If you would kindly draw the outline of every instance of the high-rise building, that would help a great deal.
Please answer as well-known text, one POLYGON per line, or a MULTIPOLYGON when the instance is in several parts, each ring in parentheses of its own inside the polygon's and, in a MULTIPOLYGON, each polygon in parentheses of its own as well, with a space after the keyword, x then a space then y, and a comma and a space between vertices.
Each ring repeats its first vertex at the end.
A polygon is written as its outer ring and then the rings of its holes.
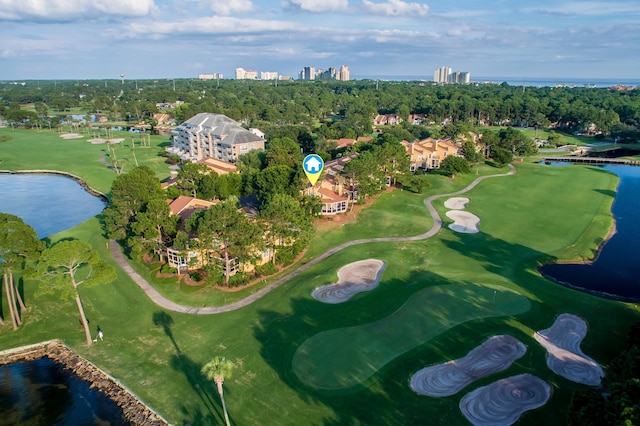
POLYGON ((223 74, 221 73, 202 73, 197 77, 201 80, 221 79, 223 79, 223 74))
POLYGON ((350 79, 350 75, 348 67, 344 65, 342 65, 337 76, 337 79, 343 81, 349 81, 350 79))
POLYGON ((278 73, 276 72, 261 72, 260 75, 260 79, 263 80, 277 80, 278 78, 278 73))
POLYGON ((301 79, 304 80, 314 80, 315 78, 315 67, 311 66, 305 66, 301 73, 301 79))
POLYGON ((258 79, 258 72, 254 70, 245 70, 242 68, 236 68, 235 72, 235 76, 237 80, 246 79, 254 79, 252 80, 258 79))
POLYGON ((434 71, 434 82, 442 84, 450 83, 457 84, 470 84, 470 72, 461 72, 459 71, 453 72, 451 68, 443 66, 444 67, 439 68, 434 71))

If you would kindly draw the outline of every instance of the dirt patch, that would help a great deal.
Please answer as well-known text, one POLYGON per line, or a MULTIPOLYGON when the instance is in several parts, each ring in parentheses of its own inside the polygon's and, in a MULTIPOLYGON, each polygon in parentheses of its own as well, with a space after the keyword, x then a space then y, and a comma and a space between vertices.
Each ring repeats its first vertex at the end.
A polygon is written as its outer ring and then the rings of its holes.
POLYGON ((516 422, 521 415, 526 411, 537 408, 545 404, 551 396, 551 386, 538 377, 528 374, 522 374, 497 381, 489 385, 477 389, 464 396, 459 405, 463 415, 475 426, 487 426, 510 425, 516 422))
POLYGON ((411 388, 418 394, 435 397, 442 397, 454 395, 469 384, 478 379, 508 369, 515 360, 523 356, 526 351, 526 346, 517 339, 509 335, 498 335, 490 338, 469 352, 465 357, 455 360, 421 369, 412 376, 410 383, 411 388))
POLYGON ((351 263, 342 267, 338 272, 338 282, 322 286, 317 288, 312 291, 311 296, 317 300, 326 303, 335 304, 345 302, 358 293, 371 290, 377 287, 382 273, 385 267, 385 262, 377 259, 368 259, 351 263))
POLYGON ((587 329, 587 323, 579 317, 571 314, 561 314, 550 328, 535 333, 534 337, 547 351, 547 365, 553 372, 574 382, 594 386, 600 385, 604 373, 599 363, 584 354, 580 348, 580 344, 586 335, 587 329))

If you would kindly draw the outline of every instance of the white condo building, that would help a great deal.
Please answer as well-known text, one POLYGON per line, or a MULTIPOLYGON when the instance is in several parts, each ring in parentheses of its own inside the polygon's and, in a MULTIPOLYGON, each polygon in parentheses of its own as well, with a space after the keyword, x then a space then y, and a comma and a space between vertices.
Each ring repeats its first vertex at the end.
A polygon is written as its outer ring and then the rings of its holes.
POLYGON ((260 72, 260 79, 263 80, 277 80, 278 78, 278 73, 276 72, 266 72, 262 71, 264 72, 260 72))
POLYGON ((444 84, 448 83, 459 84, 470 84, 470 72, 461 72, 459 71, 453 72, 451 68, 442 66, 444 67, 439 68, 434 71, 434 77, 433 81, 437 83, 444 84))
POLYGON ((258 72, 255 70, 246 70, 242 68, 236 68, 235 73, 235 78, 238 80, 246 79, 250 79, 254 80, 258 79, 258 72))
POLYGON ((244 128, 237 122, 221 114, 200 113, 186 121, 172 131, 172 146, 167 149, 168 152, 179 156, 183 159, 195 162, 208 158, 212 158, 232 163, 236 162, 239 156, 255 149, 264 151, 265 145, 264 134, 255 129, 251 131, 244 128))

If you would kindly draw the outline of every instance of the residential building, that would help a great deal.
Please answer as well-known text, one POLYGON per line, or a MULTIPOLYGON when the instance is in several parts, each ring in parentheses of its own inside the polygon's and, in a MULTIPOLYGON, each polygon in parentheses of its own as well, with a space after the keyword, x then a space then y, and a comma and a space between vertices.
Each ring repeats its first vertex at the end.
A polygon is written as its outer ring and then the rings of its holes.
POLYGON ((315 78, 316 73, 315 71, 315 67, 311 66, 305 66, 301 73, 301 79, 304 80, 314 80, 315 78))
POLYGON ((198 75, 198 78, 201 80, 216 80, 223 79, 223 74, 221 73, 202 73, 198 75))
POLYGON ((320 197, 322 206, 321 214, 327 216, 347 212, 350 205, 354 202, 356 195, 348 181, 341 175, 345 164, 355 157, 358 154, 351 154, 351 155, 327 161, 324 166, 324 177, 314 185, 310 186, 303 191, 306 195, 320 197))
POLYGON ((231 163, 235 163, 240 155, 256 149, 265 150, 265 138, 247 130, 235 121, 221 114, 200 113, 186 121, 172 131, 172 146, 166 151, 179 156, 184 160, 196 162, 209 157, 231 163))
POLYGON ((433 81, 437 83, 444 84, 448 83, 457 84, 470 84, 470 72, 461 72, 459 71, 453 72, 450 67, 442 66, 444 67, 439 68, 434 71, 434 77, 433 81))
POLYGON ((395 114, 378 114, 374 119, 374 126, 393 125, 394 125, 398 124, 402 122, 402 118, 398 116, 395 114))
POLYGON ((254 80, 258 79, 258 72, 255 70, 246 70, 242 68, 236 68, 235 72, 235 76, 236 80, 240 80, 247 79, 254 80))
POLYGON ((261 72, 260 75, 260 79, 263 80, 278 80, 278 73, 276 72, 261 72))
POLYGON ((415 171, 419 169, 426 170, 439 168, 442 162, 448 155, 461 156, 460 149, 456 144, 449 139, 441 139, 427 138, 417 142, 413 142, 401 141, 405 148, 410 159, 410 171, 415 171))
POLYGON ((338 80, 343 81, 349 81, 350 79, 350 75, 348 67, 344 65, 343 64, 340 68, 337 78, 338 80))

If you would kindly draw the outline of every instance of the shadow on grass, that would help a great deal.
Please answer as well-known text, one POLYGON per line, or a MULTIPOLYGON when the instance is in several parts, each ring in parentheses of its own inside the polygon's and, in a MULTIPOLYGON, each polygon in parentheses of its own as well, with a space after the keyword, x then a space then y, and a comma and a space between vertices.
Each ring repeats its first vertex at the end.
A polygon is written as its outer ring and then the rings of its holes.
POLYGON ((164 332, 169 338, 175 349, 178 354, 182 353, 172 333, 171 326, 174 322, 173 317, 164 311, 157 311, 153 313, 153 324, 162 328, 164 332))
MULTIPOLYGON (((218 394, 211 381, 207 381, 201 373, 202 365, 193 361, 191 358, 183 353, 179 353, 171 356, 170 361, 170 366, 175 370, 183 373, 189 384, 207 409, 208 413, 204 413, 198 408, 195 413, 192 412, 185 420, 185 424, 198 425, 223 424, 224 418, 222 413, 212 396, 218 394), (199 418, 203 423, 198 423, 199 418)), ((189 408, 183 404, 183 411, 190 412, 189 408)))
MULTIPOLYGON (((453 359, 481 342, 488 336, 513 329, 506 325, 507 316, 467 321, 478 325, 462 331, 463 336, 450 332, 455 325, 395 355, 362 383, 348 388, 328 390, 306 386, 295 373, 292 364, 297 351, 310 337, 332 330, 363 326, 389 317, 403 308, 409 299, 419 291, 442 285, 443 293, 467 296, 467 293, 447 289, 447 285, 457 286, 465 283, 453 282, 429 271, 414 271, 405 278, 383 281, 379 287, 369 293, 362 293, 345 303, 334 305, 323 304, 309 297, 291 300, 291 311, 285 314, 264 310, 260 312, 259 321, 254 330, 255 337, 262 345, 260 353, 263 358, 278 374, 282 382, 287 384, 304 402, 328 407, 332 414, 316 420, 318 424, 330 425, 349 424, 439 424, 462 424, 463 418, 457 406, 460 397, 438 399, 421 397, 409 388, 410 375, 426 365, 453 359)), ((413 306, 416 317, 429 316, 432 309, 437 311, 439 299, 413 306)), ((347 356, 344 343, 336 342, 335 347, 325 350, 333 363, 340 366, 340 356, 347 356)), ((371 339, 361 343, 363 352, 385 350, 374 345, 381 344, 376 331, 371 329, 371 339)), ((465 306, 486 305, 490 300, 465 300, 465 306)), ((390 326, 412 329, 410 322, 399 323, 391 321, 390 326)), ((447 318, 435 316, 433 322, 446 322, 447 318)), ((379 330, 393 336, 394 330, 379 330)), ((353 341, 345 345, 354 346, 353 341)), ((409 338, 413 330, 408 330, 409 338)))
POLYGON ((462 234, 454 232, 453 239, 443 239, 443 244, 452 249, 478 262, 484 266, 487 271, 504 277, 509 280, 514 280, 517 268, 521 266, 522 262, 532 259, 539 259, 540 263, 545 264, 554 262, 557 258, 520 244, 513 244, 497 238, 483 232, 472 234, 462 234))

